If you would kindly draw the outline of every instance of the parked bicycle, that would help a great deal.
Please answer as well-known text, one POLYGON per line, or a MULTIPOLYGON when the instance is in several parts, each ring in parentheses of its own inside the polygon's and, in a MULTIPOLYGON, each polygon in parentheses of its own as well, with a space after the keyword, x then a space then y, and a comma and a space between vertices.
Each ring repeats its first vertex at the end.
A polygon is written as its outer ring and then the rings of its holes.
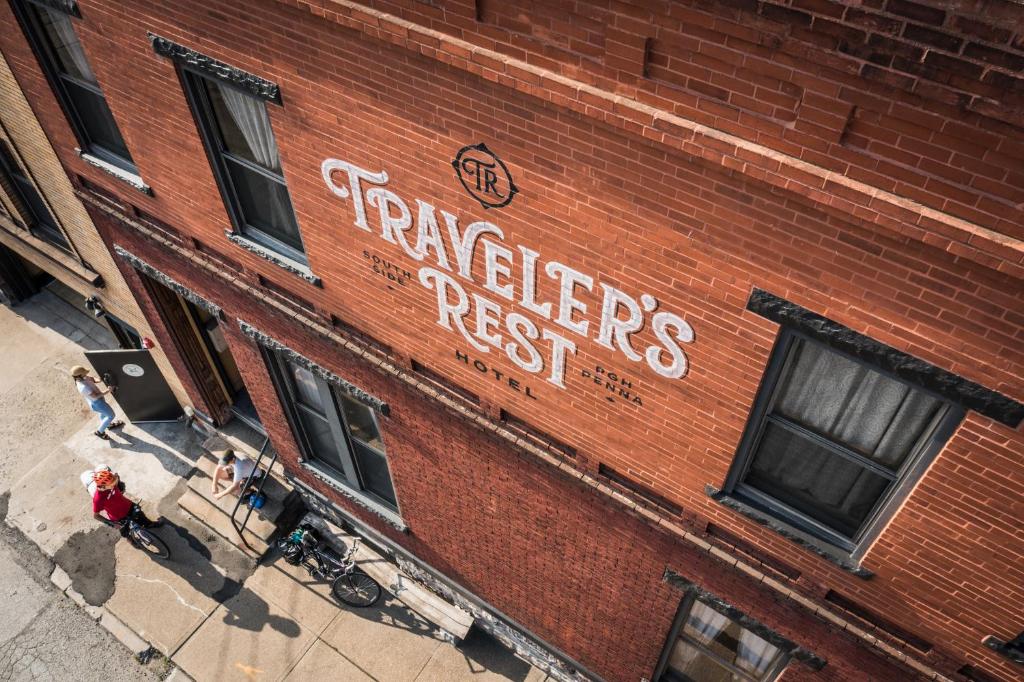
MULTIPOLYGON (((169 548, 162 540, 140 524, 135 513, 131 513, 129 516, 119 522, 122 533, 134 547, 138 548, 157 558, 166 559, 170 556, 169 548)), ((139 504, 135 504, 132 509, 137 508, 139 504)))
POLYGON ((356 565, 354 557, 359 541, 357 537, 343 557, 319 539, 314 529, 310 526, 303 524, 286 537, 278 540, 277 547, 282 553, 286 562, 293 565, 302 565, 314 578, 331 582, 331 590, 334 597, 345 604, 356 607, 369 607, 376 603, 381 596, 382 590, 377 581, 359 569, 356 565))

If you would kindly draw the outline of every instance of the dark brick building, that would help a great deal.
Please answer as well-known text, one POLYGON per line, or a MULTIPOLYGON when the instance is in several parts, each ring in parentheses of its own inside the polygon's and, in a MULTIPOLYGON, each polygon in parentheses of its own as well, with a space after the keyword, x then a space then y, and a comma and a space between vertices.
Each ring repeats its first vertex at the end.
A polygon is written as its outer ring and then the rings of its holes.
POLYGON ((102 0, 16 0, 2 3, 0 48, 145 312, 197 410, 215 422, 255 413, 311 503, 330 505, 409 569, 477 611, 482 626, 523 633, 522 646, 550 653, 553 672, 611 679, 1015 679, 1021 673, 1013 640, 1024 628, 1022 365, 1024 358, 1024 8, 1008 1, 811 0, 761 1, 291 0, 149 3, 102 0))

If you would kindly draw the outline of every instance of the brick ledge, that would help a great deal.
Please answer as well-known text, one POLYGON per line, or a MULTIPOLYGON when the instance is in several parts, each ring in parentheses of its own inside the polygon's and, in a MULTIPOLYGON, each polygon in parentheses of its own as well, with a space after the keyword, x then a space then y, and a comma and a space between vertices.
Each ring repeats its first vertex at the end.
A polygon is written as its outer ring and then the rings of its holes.
POLYGON ((53 263, 63 270, 90 286, 96 288, 104 287, 102 276, 77 261, 73 255, 63 253, 57 248, 36 237, 26 230, 15 227, 4 219, 0 224, 0 242, 13 250, 27 249, 53 263))
POLYGON ((1011 276, 1024 279, 1024 241, 1014 238, 758 144, 643 103, 585 83, 387 13, 347 0, 276 0, 283 4, 404 48, 608 124, 803 197, 818 207, 842 214, 848 219, 865 221, 1011 276))

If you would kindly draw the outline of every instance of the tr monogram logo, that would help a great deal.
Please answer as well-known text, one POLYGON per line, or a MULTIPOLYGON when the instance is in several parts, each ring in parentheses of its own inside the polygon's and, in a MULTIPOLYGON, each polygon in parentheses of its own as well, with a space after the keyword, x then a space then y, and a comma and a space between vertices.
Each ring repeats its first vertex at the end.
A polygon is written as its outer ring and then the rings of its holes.
POLYGON ((471 196, 481 203, 484 208, 501 208, 509 204, 518 191, 507 168, 502 161, 482 143, 464 147, 458 153, 452 164, 463 186, 471 196))

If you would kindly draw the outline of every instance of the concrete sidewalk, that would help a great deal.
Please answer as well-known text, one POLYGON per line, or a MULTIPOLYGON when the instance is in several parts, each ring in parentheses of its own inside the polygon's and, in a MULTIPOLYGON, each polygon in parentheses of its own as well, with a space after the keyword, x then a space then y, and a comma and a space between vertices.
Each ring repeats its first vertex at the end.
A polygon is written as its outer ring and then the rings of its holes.
POLYGON ((6 522, 36 543, 58 566, 53 581, 128 646, 139 651, 154 647, 174 666, 198 681, 313 679, 403 681, 450 680, 542 680, 546 677, 486 635, 475 631, 457 648, 442 639, 435 628, 386 592, 376 606, 357 610, 335 603, 326 584, 315 582, 303 570, 276 560, 253 571, 253 562, 220 536, 182 511, 177 504, 200 453, 201 438, 181 423, 129 425, 104 442, 93 435, 96 419, 75 391, 66 370, 82 361, 82 349, 115 346, 107 331, 47 291, 15 309, 0 307, 0 352, 5 370, 0 375, 0 435, 10 447, 0 462, 0 494, 10 492, 6 522), (91 519, 91 504, 78 476, 101 463, 121 473, 130 497, 141 499, 148 514, 165 518, 167 524, 155 531, 170 546, 171 559, 157 561, 121 540, 117 533, 91 519))

